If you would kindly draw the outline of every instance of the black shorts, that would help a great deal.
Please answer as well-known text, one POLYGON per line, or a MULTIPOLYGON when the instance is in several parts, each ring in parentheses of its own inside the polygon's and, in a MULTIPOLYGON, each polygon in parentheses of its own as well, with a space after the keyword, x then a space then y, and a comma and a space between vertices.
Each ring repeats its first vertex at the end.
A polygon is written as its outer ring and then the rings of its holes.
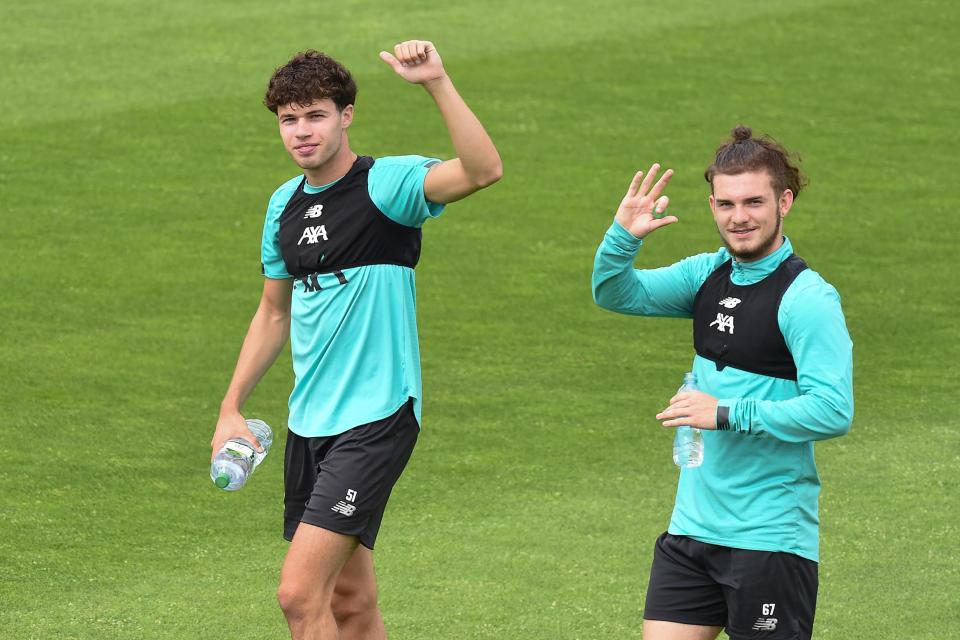
POLYGON ((397 412, 386 418, 355 427, 339 435, 320 437, 303 437, 288 431, 285 456, 284 539, 291 541, 299 524, 303 522, 345 535, 356 536, 363 546, 373 549, 388 499, 394 485, 402 473, 416 444, 419 428, 411 398, 397 412))
POLYGON ((657 539, 644 612, 645 619, 675 622, 696 625, 725 627, 730 639, 810 640, 812 632, 818 583, 818 563, 790 553, 745 550, 699 542, 688 537, 664 533, 657 539))

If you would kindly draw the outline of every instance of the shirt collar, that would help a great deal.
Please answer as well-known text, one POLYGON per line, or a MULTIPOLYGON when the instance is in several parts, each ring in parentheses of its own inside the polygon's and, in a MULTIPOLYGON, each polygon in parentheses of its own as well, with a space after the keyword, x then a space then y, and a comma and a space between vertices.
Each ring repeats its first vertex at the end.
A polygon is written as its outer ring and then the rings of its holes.
POLYGON ((740 262, 733 258, 731 279, 734 283, 739 285, 752 284, 761 280, 774 271, 779 265, 793 254, 792 244, 785 235, 781 247, 768 256, 752 262, 740 262))

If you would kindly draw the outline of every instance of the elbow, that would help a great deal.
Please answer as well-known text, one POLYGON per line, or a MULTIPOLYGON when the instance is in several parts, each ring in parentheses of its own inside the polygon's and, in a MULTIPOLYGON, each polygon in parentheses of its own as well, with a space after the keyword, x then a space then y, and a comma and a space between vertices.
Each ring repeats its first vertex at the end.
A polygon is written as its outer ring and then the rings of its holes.
POLYGON ((843 402, 838 404, 835 410, 837 415, 836 436, 846 435, 851 429, 854 417, 854 405, 852 395, 843 402))
POLYGON ((482 169, 474 172, 470 177, 473 184, 477 189, 483 189, 500 180, 503 176, 503 162, 498 155, 494 161, 482 169))
POLYGON ((592 287, 592 294, 594 303, 601 308, 608 310, 614 310, 612 303, 608 296, 606 296, 602 287, 596 285, 592 287))
POLYGON ((854 412, 852 404, 843 412, 842 421, 839 427, 837 436, 845 435, 850 432, 853 422, 854 412))
POLYGON ((834 408, 834 418, 829 426, 827 438, 833 438, 846 435, 851 430, 853 419, 853 407, 851 406, 838 407, 834 408))
POLYGON ((498 159, 496 163, 474 177, 474 184, 480 189, 488 187, 497 182, 503 177, 503 167, 502 162, 498 159))
POLYGON ((848 421, 837 425, 831 435, 833 437, 839 437, 848 434, 850 430, 852 425, 852 421, 848 421))
POLYGON ((289 330, 289 327, 291 319, 290 308, 272 307, 266 310, 266 317, 268 322, 273 325, 289 330))

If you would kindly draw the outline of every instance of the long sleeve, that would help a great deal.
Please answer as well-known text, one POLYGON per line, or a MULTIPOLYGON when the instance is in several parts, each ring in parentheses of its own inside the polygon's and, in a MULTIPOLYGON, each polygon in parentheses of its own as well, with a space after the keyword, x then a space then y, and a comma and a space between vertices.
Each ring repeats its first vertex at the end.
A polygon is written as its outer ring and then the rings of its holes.
POLYGON ((784 400, 763 400, 746 397, 719 401, 723 405, 730 406, 731 427, 743 433, 757 434, 764 433, 786 442, 803 442, 827 439, 847 433, 852 423, 854 408, 852 380, 852 343, 846 327, 838 293, 815 272, 808 273, 785 293, 779 312, 780 327, 797 367, 800 396, 784 400))
POLYGON ((620 313, 631 315, 692 318, 694 296, 711 268, 710 264, 716 260, 713 254, 703 254, 685 259, 667 267, 639 270, 633 268, 633 262, 642 244, 642 240, 635 238, 615 221, 606 233, 596 253, 592 278, 593 297, 596 303, 603 308, 620 313))

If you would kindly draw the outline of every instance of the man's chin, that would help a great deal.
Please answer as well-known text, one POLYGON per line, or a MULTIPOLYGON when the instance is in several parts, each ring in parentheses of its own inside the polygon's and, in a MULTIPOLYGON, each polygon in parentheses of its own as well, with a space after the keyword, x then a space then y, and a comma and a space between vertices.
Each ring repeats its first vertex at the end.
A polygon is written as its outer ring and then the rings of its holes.
POLYGON ((313 158, 303 158, 294 156, 293 159, 296 164, 302 169, 308 170, 317 168, 319 166, 323 164, 319 159, 313 158))
POLYGON ((724 243, 729 253, 740 262, 750 262, 758 260, 772 253, 775 242, 766 242, 759 246, 751 246, 747 245, 736 247, 724 239, 724 243))

